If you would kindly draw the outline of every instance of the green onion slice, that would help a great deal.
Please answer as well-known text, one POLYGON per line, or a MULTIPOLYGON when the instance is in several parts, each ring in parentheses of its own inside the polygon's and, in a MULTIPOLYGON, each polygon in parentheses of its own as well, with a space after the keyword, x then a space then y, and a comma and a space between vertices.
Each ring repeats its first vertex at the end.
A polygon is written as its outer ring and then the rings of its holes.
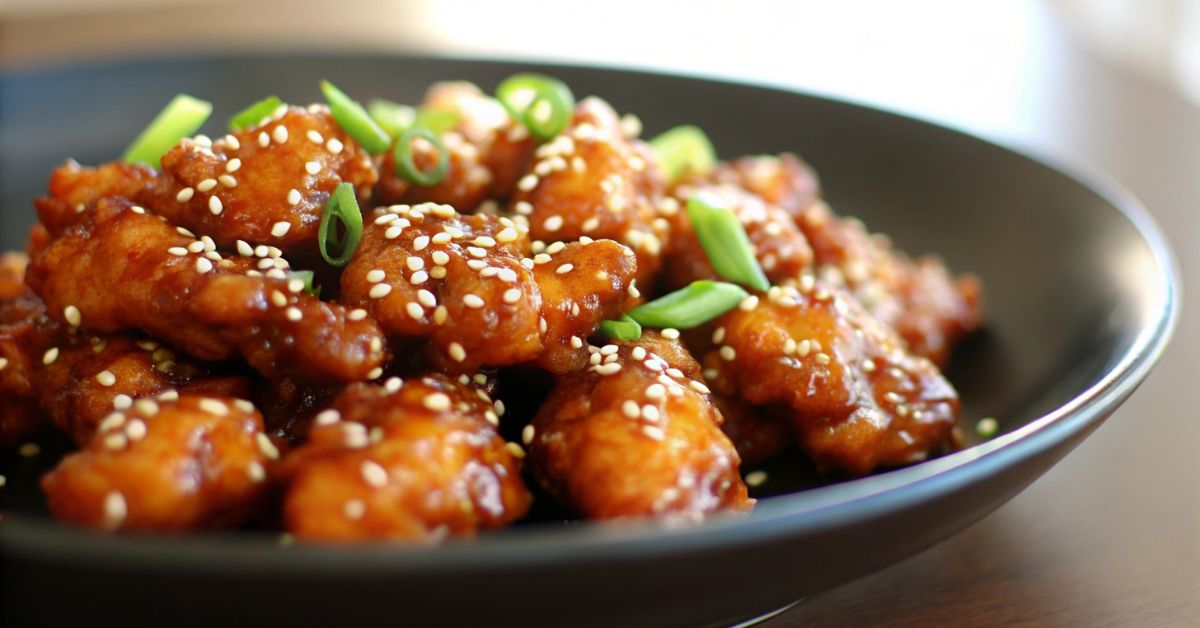
POLYGON ((645 327, 688 329, 705 323, 729 311, 738 305, 748 294, 745 290, 735 284, 705 280, 698 280, 684 288, 637 307, 627 313, 629 317, 645 327))
POLYGON ((318 236, 318 243, 321 256, 331 265, 340 267, 349 262, 359 243, 363 228, 362 215, 351 183, 341 183, 337 187, 326 204, 319 227, 318 236), (342 228, 339 232, 339 222, 342 228))
POLYGON ((618 320, 606 320, 601 323, 599 329, 600 333, 611 338, 624 341, 633 340, 638 340, 641 336, 641 327, 639 323, 627 315, 622 315, 618 320))
POLYGON ((459 123, 460 118, 458 112, 450 109, 431 107, 423 107, 417 110, 413 124, 414 128, 425 128, 439 135, 454 129, 459 123))
POLYGON ((668 182, 673 182, 689 172, 698 175, 705 175, 713 169, 717 160, 715 150, 712 144, 704 132, 696 126, 682 125, 671 129, 655 137, 648 142, 668 178, 668 182))
POLYGON ((566 84, 552 77, 534 73, 519 73, 509 77, 498 86, 496 96, 516 119, 522 122, 537 140, 546 141, 561 133, 570 123, 575 103, 574 96, 566 84))
POLYGON ((177 94, 137 137, 124 153, 123 160, 130 163, 142 163, 157 167, 163 155, 176 145, 182 139, 195 133, 204 123, 212 112, 212 104, 184 94, 177 94))
POLYGON ((370 154, 380 154, 386 151, 390 145, 392 139, 368 114, 359 103, 352 99, 330 82, 323 80, 320 85, 332 115, 341 128, 365 149, 370 154))
POLYGON ((416 112, 413 107, 383 99, 373 99, 367 103, 368 114, 390 137, 395 138, 412 126, 416 118, 416 112))
POLYGON ((687 213, 694 230, 714 269, 723 278, 765 292, 771 286, 755 255, 751 242, 740 220, 716 195, 701 192, 690 197, 687 202, 687 213))
POLYGON ((302 292, 311 296, 320 296, 321 286, 314 286, 314 279, 315 275, 314 271, 308 270, 292 271, 287 273, 288 281, 296 279, 303 281, 303 287, 302 292))
POLYGON ((235 115, 229 121, 229 129, 234 132, 238 132, 248 128, 255 127, 282 105, 281 99, 276 96, 272 95, 251 105, 235 115))
POLYGON ((430 129, 414 127, 403 132, 397 141, 393 151, 396 175, 419 186, 432 186, 440 182, 447 174, 449 167, 449 151, 438 137, 430 129), (423 172, 414 164, 412 152, 412 142, 419 137, 431 143, 438 152, 437 164, 430 171, 423 172))

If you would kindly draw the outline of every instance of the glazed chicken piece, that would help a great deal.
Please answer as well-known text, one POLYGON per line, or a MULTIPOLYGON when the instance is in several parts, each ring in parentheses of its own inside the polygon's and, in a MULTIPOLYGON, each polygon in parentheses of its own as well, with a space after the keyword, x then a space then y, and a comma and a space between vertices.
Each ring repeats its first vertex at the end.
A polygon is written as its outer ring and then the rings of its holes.
POLYGON ((307 443, 285 458, 283 472, 287 484, 283 509, 287 530, 301 538, 325 541, 388 539, 429 543, 450 536, 472 536, 482 531, 507 525, 524 515, 532 501, 520 474, 521 448, 503 440, 495 429, 499 418, 487 390, 464 375, 459 381, 435 374, 403 381, 395 377, 380 385, 353 384, 335 400, 332 408, 318 415, 307 443))
POLYGON ((37 406, 37 380, 35 372, 40 361, 48 338, 54 335, 54 325, 46 316, 41 300, 23 283, 27 260, 24 254, 7 253, 0 256, 0 447, 12 447, 37 429, 44 420, 37 406))
MULTIPOLYGON (((416 204, 426 202, 452 205, 464 214, 472 212, 488 199, 507 199, 513 192, 517 178, 527 168, 532 156, 534 144, 523 126, 515 122, 505 108, 496 100, 484 94, 474 85, 464 82, 442 82, 430 87, 422 107, 451 112, 458 118, 454 128, 439 137, 449 152, 449 169, 444 179, 431 186, 423 186, 407 181, 396 174, 393 150, 387 152, 380 169, 380 179, 376 189, 376 199, 383 204, 416 204)), ((412 146, 413 161, 419 170, 428 171, 436 165, 437 154, 431 143, 417 139, 412 146)))
POLYGON ((747 511, 754 505, 739 474, 739 457, 720 429, 722 418, 700 378, 699 367, 678 342, 646 330, 640 340, 592 347, 592 367, 562 376, 526 431, 532 471, 538 482, 567 507, 590 519, 661 516, 697 520, 722 511, 747 511))
POLYGON ((379 376, 384 357, 384 342, 377 325, 362 312, 353 312, 302 293, 302 281, 288 279, 283 271, 274 267, 265 275, 252 267, 263 259, 221 256, 207 237, 198 240, 122 198, 103 199, 92 214, 36 254, 29 272, 28 283, 44 299, 50 317, 63 321, 69 309, 78 315, 80 328, 103 332, 139 329, 203 361, 221 361, 240 354, 251 366, 269 377, 291 375, 310 381, 348 382, 379 376))
POLYGON ((310 259, 316 256, 318 227, 329 196, 341 182, 352 183, 360 199, 366 199, 379 176, 369 155, 341 130, 324 105, 282 108, 256 125, 213 141, 203 136, 186 138, 161 158, 163 175, 146 194, 134 198, 158 214, 200 235, 210 236, 220 247, 232 249, 239 240, 251 245, 274 246, 288 254, 310 259))
POLYGON ((59 519, 102 530, 174 532, 196 528, 235 525, 251 517, 263 501, 269 464, 279 453, 262 432, 261 418, 248 401, 183 394, 176 399, 141 399, 125 411, 114 413, 103 421, 95 438, 79 452, 67 456, 41 481, 51 511, 59 519))
POLYGON ((648 286, 661 266, 661 257, 669 236, 669 223, 660 216, 659 204, 665 203, 675 209, 674 201, 664 201, 662 194, 663 184, 653 155, 645 144, 623 135, 617 115, 607 103, 595 98, 587 98, 576 107, 573 124, 556 138, 537 148, 534 166, 519 180, 509 210, 528 220, 531 238, 544 243, 569 242, 584 237, 611 239, 629 245, 638 257, 638 279, 648 286))
POLYGON ((814 251, 818 277, 833 285, 846 287, 873 316, 896 331, 914 354, 926 357, 939 364, 945 364, 954 346, 969 333, 978 329, 981 323, 981 285, 975 276, 952 277, 941 261, 929 256, 912 261, 904 253, 893 249, 888 238, 870 235, 860 220, 837 218, 823 202, 813 204, 803 212, 798 221, 814 251))
POLYGON ((789 423, 785 417, 789 414, 786 408, 756 407, 741 399, 732 391, 722 394, 714 384, 712 398, 724 420, 721 426, 722 431, 730 440, 741 459, 742 468, 755 465, 772 457, 788 448, 796 439, 789 423))
POLYGON ((627 248, 609 240, 556 245, 531 259, 526 229, 506 218, 489 215, 462 216, 446 205, 423 204, 418 206, 396 205, 378 209, 366 218, 363 238, 341 278, 342 300, 365 310, 399 343, 430 338, 429 357, 438 367, 456 372, 472 372, 485 365, 498 366, 537 361, 559 371, 587 360, 583 340, 604 320, 618 315, 628 303, 635 263, 627 248))
POLYGON ((796 219, 815 202, 819 200, 821 191, 817 176, 811 167, 794 155, 785 153, 777 156, 764 155, 746 156, 721 165, 714 172, 713 179, 719 183, 736 185, 761 198, 769 204, 779 207, 796 219))
POLYGON ((907 352, 902 341, 892 330, 874 319, 845 293, 819 285, 811 289, 773 288, 767 296, 749 298, 738 308, 718 319, 714 337, 719 347, 705 355, 706 373, 717 390, 735 390, 742 399, 755 405, 778 404, 788 407, 799 443, 821 470, 861 475, 880 467, 898 466, 921 461, 932 452, 952 444, 959 405, 957 394, 931 361, 907 352))
MULTIPOLYGON (((813 255, 806 238, 786 211, 735 185, 726 183, 717 185, 681 185, 675 192, 681 206, 686 206, 687 199, 696 194, 702 194, 714 199, 732 211, 742 224, 754 248, 755 254, 766 275, 773 285, 797 281, 803 272, 812 270, 813 255)), ((699 279, 721 279, 712 268, 707 255, 696 236, 686 211, 682 209, 671 212, 671 247, 666 259, 666 284, 672 288, 679 288, 699 279)))
POLYGON ((110 162, 94 167, 84 167, 72 159, 68 161, 53 171, 48 188, 48 196, 35 199, 41 223, 52 236, 58 236, 71 225, 83 220, 101 199, 114 196, 133 198, 139 195, 154 182, 158 175, 149 167, 121 162, 110 162))

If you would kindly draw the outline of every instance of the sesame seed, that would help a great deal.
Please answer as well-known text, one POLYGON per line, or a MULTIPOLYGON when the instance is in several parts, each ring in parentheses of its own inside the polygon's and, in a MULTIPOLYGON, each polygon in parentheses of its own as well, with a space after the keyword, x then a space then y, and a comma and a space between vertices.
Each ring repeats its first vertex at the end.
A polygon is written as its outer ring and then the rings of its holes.
POLYGON ((315 175, 319 173, 321 169, 321 165, 320 162, 314 160, 305 163, 305 171, 311 175, 315 175))
POLYGON ((104 524, 107 529, 114 529, 120 525, 126 517, 128 513, 126 500, 120 492, 113 491, 107 494, 104 499, 103 504, 104 524))
POLYGON ((457 342, 451 342, 448 347, 448 352, 451 358, 460 363, 466 359, 467 355, 465 350, 461 344, 457 342))
POLYGON ((110 371, 104 370, 95 375, 95 380, 101 385, 105 387, 110 387, 116 384, 116 376, 110 371))
POLYGON ((649 399, 661 399, 665 397, 666 392, 665 388, 662 384, 656 383, 648 387, 645 392, 645 396, 649 399))
POLYGON ((380 226, 390 223, 398 219, 398 216, 395 214, 389 213, 385 213, 375 218, 374 224, 380 226))
POLYGON ((763 484, 767 479, 767 473, 761 470, 757 470, 746 474, 745 479, 746 484, 751 487, 757 487, 763 484))
POLYGON ((274 224, 271 231, 271 235, 275 237, 283 237, 289 232, 291 225, 289 222, 281 221, 274 224))
POLYGON ((360 321, 365 319, 368 314, 366 310, 360 308, 356 308, 347 313, 347 319, 353 321, 360 321))
POLYGON ((387 485, 388 479, 388 475, 385 469, 379 463, 368 460, 363 462, 360 468, 363 477, 367 484, 377 488, 381 488, 387 485))
POLYGON ((266 474, 264 467, 256 461, 251 461, 247 466, 247 476, 253 483, 259 483, 265 480, 266 474))
POLYGON ((565 274, 570 272, 574 268, 573 264, 568 263, 560 265, 556 269, 556 274, 565 274))
POLYGON ((796 346, 795 352, 798 356, 803 357, 808 355, 812 348, 812 343, 807 339, 800 341, 796 346))
POLYGON ((696 380, 689 381, 689 386, 694 390, 702 394, 711 394, 711 389, 701 382, 696 380))
POLYGON ((512 442, 508 442, 505 446, 512 456, 519 459, 523 459, 526 455, 526 453, 522 447, 516 443, 512 442))
POLYGON ((517 240, 519 236, 518 232, 510 227, 502 230, 496 235, 496 240, 502 243, 508 243, 517 240))
POLYGON ((384 384, 384 390, 390 394, 399 391, 403 385, 403 380, 398 377, 390 377, 384 384))
POLYGON ((449 409, 451 406, 450 398, 446 394, 438 392, 438 393, 427 394, 423 400, 423 404, 428 410, 441 411, 449 409))
POLYGON ((125 424, 125 434, 129 440, 134 441, 144 438, 147 432, 146 423, 140 419, 134 419, 125 424))
POLYGON ((215 188, 217 184, 217 180, 212 178, 202 180, 199 184, 196 185, 196 190, 203 192, 208 192, 215 188))
POLYGON ((417 271, 410 276, 410 283, 413 285, 420 285, 426 282, 429 278, 429 274, 425 271, 417 271))
POLYGON ((105 435, 101 442, 105 448, 113 451, 125 448, 128 444, 128 438, 122 433, 117 432, 105 435))
POLYGON ((433 318, 435 325, 441 325, 445 323, 448 317, 448 309, 443 305, 439 305, 435 310, 433 318))
POLYGON ((266 148, 270 143, 270 136, 264 131, 259 133, 257 140, 260 147, 266 148))
POLYGON ((728 345, 720 347, 719 354, 722 359, 726 361, 733 361, 736 357, 736 352, 734 348, 728 345))
POLYGON ((640 346, 635 346, 631 351, 631 357, 635 360, 641 361, 646 357, 647 353, 645 349, 640 346))
POLYGON ((976 431, 979 436, 989 438, 995 435, 998 431, 998 421, 994 418, 990 417, 986 417, 979 420, 976 425, 976 431))
POLYGON ((671 328, 665 328, 660 331, 661 336, 668 339, 673 340, 680 338, 680 333, 677 329, 671 328))
POLYGON ((256 440, 259 448, 264 455, 269 459, 274 460, 279 458, 279 452, 277 448, 266 434, 260 432, 256 434, 256 440))
POLYGON ((430 237, 423 235, 413 239, 413 247, 414 251, 421 251, 425 249, 429 245, 430 241, 430 237))
POLYGON ((480 297, 474 294, 468 294, 463 297, 463 304, 470 308, 476 309, 483 308, 485 304, 484 300, 480 297))
POLYGON ((431 241, 436 244, 445 244, 450 242, 454 238, 450 233, 442 232, 432 236, 431 241))
POLYGON ((235 158, 228 161, 225 167, 226 173, 233 173, 237 172, 240 168, 242 164, 241 160, 239 158, 235 158))
POLYGON ((609 375, 617 373, 621 370, 621 364, 615 362, 592 367, 600 376, 609 375))
POLYGON ((324 144, 324 139, 320 133, 315 130, 309 130, 306 135, 309 140, 314 143, 319 144, 324 144))
POLYGON ((554 215, 547 218, 543 223, 543 227, 548 231, 554 232, 560 230, 564 223, 564 219, 559 215, 554 215))
POLYGON ((195 267, 196 271, 202 274, 208 273, 213 270, 213 266, 212 262, 208 259, 203 257, 197 259, 195 263, 195 267))
POLYGON ((300 203, 302 198, 300 192, 296 189, 290 189, 287 195, 287 201, 290 205, 294 206, 300 203))
POLYGON ((386 278, 386 274, 384 270, 380 269, 371 269, 366 275, 366 280, 371 283, 377 283, 382 282, 386 278))
POLYGON ((467 248, 468 254, 474 257, 479 258, 485 258, 487 255, 487 251, 479 247, 471 246, 467 248))
POLYGON ((641 413, 641 408, 634 400, 628 399, 622 402, 621 408, 623 415, 631 419, 636 419, 640 417, 641 413))
POLYGON ((876 371, 876 366, 875 362, 871 359, 865 359, 861 364, 861 370, 866 373, 870 373, 876 371))
POLYGON ((749 312, 758 307, 759 299, 756 295, 751 295, 742 300, 738 306, 740 310, 749 312))
POLYGON ((385 239, 391 240, 395 239, 400 236, 403 230, 403 226, 398 224, 390 226, 385 232, 384 235, 385 239))
POLYGON ((59 348, 53 347, 44 352, 42 360, 43 365, 49 365, 56 361, 59 355, 59 348))
POLYGON ((274 141, 278 143, 286 143, 289 137, 288 130, 284 125, 278 125, 273 130, 271 136, 274 141))
POLYGON ((368 293, 368 296, 373 299, 380 299, 388 295, 392 291, 392 287, 390 284, 378 283, 371 287, 368 293))
POLYGON ((302 320, 303 316, 302 312, 298 308, 294 307, 288 307, 285 313, 286 317, 289 321, 296 322, 302 320))
POLYGON ((434 264, 441 266, 447 264, 450 258, 448 254, 443 251, 435 251, 431 254, 431 258, 434 264))
POLYGON ((222 186, 229 188, 237 187, 237 179, 231 175, 227 174, 224 174, 220 176, 219 175, 218 180, 222 186))
POLYGON ((373 380, 377 379, 383 375, 383 371, 382 367, 376 367, 367 373, 367 377, 369 380, 373 380))
POLYGON ((657 407, 652 405, 646 404, 648 405, 643 406, 641 410, 642 417, 646 420, 651 422, 655 422, 659 420, 661 416, 657 407))
POLYGON ((505 303, 512 304, 518 302, 522 296, 522 292, 516 288, 512 288, 505 291, 503 295, 503 299, 505 303))
POLYGON ((629 296, 636 299, 640 297, 640 293, 636 286, 636 280, 632 280, 627 290, 629 296))
POLYGON ((326 150, 332 154, 336 155, 341 153, 344 147, 343 143, 336 138, 331 138, 325 143, 326 150))
POLYGON ((531 444, 535 437, 536 433, 536 429, 533 424, 528 424, 523 428, 522 433, 522 439, 523 443, 527 445, 531 444))
POLYGON ((365 514, 366 505, 361 499, 352 499, 345 502, 343 506, 343 513, 347 518, 355 520, 361 519, 365 514))
POLYGON ((519 179, 517 186, 519 190, 526 192, 532 191, 538 184, 539 180, 536 174, 528 174, 519 179))
POLYGON ((40 452, 40 446, 36 443, 28 442, 21 445, 18 449, 18 454, 23 457, 29 458, 36 457, 40 452))
POLYGON ((821 365, 826 365, 830 363, 831 359, 829 355, 825 353, 821 352, 816 354, 814 358, 817 363, 821 365))
POLYGON ((335 409, 328 409, 319 413, 315 416, 314 421, 317 425, 330 425, 338 422, 341 418, 340 413, 335 409))
POLYGON ((406 265, 410 270, 415 271, 420 270, 424 268, 424 262, 423 258, 416 256, 409 256, 406 260, 406 265))
POLYGON ((214 215, 220 215, 223 210, 223 206, 221 200, 216 196, 210 196, 208 205, 210 212, 214 215))
POLYGON ((659 441, 664 440, 665 436, 665 432, 659 427, 651 425, 643 425, 641 428, 642 433, 651 439, 659 441))
POLYGON ((69 305, 64 308, 64 317, 68 324, 73 327, 78 327, 81 323, 81 312, 75 305, 69 305))
POLYGON ((179 395, 178 391, 174 390, 168 390, 163 392, 158 395, 158 399, 162 401, 176 401, 179 399, 179 395))
POLYGON ((194 195, 194 189, 190 187, 182 188, 177 194, 175 199, 179 202, 186 202, 190 200, 194 195))

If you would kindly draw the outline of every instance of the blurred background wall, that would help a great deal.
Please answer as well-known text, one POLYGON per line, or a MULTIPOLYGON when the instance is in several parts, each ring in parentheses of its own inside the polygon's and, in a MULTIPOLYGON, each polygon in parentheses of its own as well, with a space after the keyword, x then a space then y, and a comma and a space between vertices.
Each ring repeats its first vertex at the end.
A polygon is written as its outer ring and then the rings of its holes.
POLYGON ((827 1, 615 0, 580 4, 547 0, 255 0, 0 0, 0 62, 8 70, 145 53, 158 54, 221 50, 241 51, 288 48, 416 51, 457 55, 497 55, 645 67, 741 78, 802 88, 883 106, 1008 139, 1042 140, 1065 121, 1045 118, 1043 99, 1059 99, 1072 82, 1055 63, 1055 47, 1072 38, 1153 81, 1169 84, 1200 103, 1200 0, 999 0, 827 1))

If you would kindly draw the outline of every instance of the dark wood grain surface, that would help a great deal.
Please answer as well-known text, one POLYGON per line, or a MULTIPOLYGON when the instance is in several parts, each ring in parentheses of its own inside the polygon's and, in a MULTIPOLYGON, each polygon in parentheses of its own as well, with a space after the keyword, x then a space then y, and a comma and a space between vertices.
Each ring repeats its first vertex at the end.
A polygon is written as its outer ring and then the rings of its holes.
POLYGON ((1110 173, 1146 203, 1174 246, 1183 278, 1183 310, 1173 341, 1147 382, 1107 423, 1055 468, 1012 501, 952 539, 884 571, 808 599, 764 625, 775 627, 950 625, 1105 626, 1200 626, 1200 325, 1194 309, 1200 301, 1200 111, 1164 87, 1148 82, 1090 52, 1064 42, 1055 57, 1043 61, 1060 65, 1055 73, 1064 81, 1044 111, 1050 132, 1039 141, 1054 152, 1078 156, 1110 173))

